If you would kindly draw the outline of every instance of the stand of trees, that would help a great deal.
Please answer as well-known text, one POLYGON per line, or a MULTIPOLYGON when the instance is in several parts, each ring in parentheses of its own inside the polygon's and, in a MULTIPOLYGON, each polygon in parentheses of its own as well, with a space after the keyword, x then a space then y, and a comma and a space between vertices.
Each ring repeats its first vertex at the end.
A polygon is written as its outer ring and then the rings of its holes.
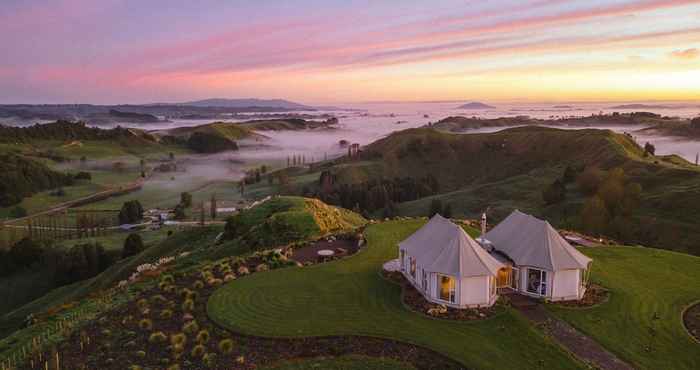
POLYGON ((438 179, 431 175, 421 178, 409 178, 411 177, 389 179, 371 180, 365 182, 353 184, 337 184, 335 176, 328 171, 323 171, 319 179, 320 187, 318 197, 326 203, 337 205, 349 209, 359 210, 365 213, 373 212, 377 210, 385 209, 390 215, 395 203, 410 201, 439 193, 438 179))
POLYGON ((132 200, 124 203, 119 213, 118 218, 120 224, 130 224, 135 223, 143 219, 143 214, 144 212, 143 208, 138 200, 132 200))
POLYGON ((218 135, 201 132, 195 132, 187 139, 187 146, 192 150, 199 153, 214 153, 231 150, 238 150, 238 146, 236 142, 228 139, 228 138, 218 135))
POLYGON ((6 277, 22 271, 33 270, 42 270, 49 273, 56 287, 72 283, 93 277, 106 269, 114 263, 118 256, 107 252, 100 243, 87 243, 75 245, 69 249, 58 247, 53 247, 48 244, 35 241, 29 238, 24 238, 15 244, 7 251, 0 250, 0 276, 6 277))
POLYGON ((584 230, 592 234, 602 234, 625 240, 638 240, 636 233, 638 226, 633 216, 641 201, 642 189, 641 185, 628 179, 623 169, 619 168, 614 168, 605 173, 596 169, 588 169, 579 176, 578 182, 581 191, 589 196, 581 210, 581 225, 584 230))
POLYGON ((14 154, 5 154, 0 156, 0 206, 5 207, 17 204, 24 198, 41 191, 58 188, 62 186, 68 186, 73 184, 73 176, 52 170, 42 163, 14 154))

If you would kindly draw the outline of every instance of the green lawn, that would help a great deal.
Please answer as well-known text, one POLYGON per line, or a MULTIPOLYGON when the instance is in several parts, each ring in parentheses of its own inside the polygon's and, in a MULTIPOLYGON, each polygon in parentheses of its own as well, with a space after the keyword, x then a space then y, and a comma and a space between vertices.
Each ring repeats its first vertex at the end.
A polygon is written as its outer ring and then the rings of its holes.
POLYGON ((263 368, 263 370, 309 370, 313 369, 324 370, 414 370, 415 368, 409 364, 389 359, 377 358, 361 356, 345 356, 337 358, 317 359, 311 359, 290 361, 268 367, 263 368))
POLYGON ((580 364, 529 325, 525 318, 509 309, 502 314, 488 320, 476 322, 459 322, 431 319, 405 309, 400 298, 401 288, 382 279, 379 275, 382 263, 396 256, 396 243, 414 232, 424 221, 393 221, 371 226, 366 231, 369 246, 359 254, 346 260, 302 268, 291 268, 253 275, 224 286, 211 297, 208 306, 210 317, 221 325, 243 333, 266 336, 293 337, 336 335, 365 335, 391 338, 427 347, 445 354, 471 368, 548 368, 552 369, 581 368, 580 364))
POLYGON ((640 369, 697 369, 700 362, 700 344, 693 341, 684 329, 681 322, 681 311, 689 304, 700 299, 700 258, 694 256, 661 250, 635 247, 588 248, 581 250, 594 259, 592 280, 610 289, 612 293, 608 302, 590 309, 567 309, 551 307, 552 311, 595 339, 607 348, 640 369))

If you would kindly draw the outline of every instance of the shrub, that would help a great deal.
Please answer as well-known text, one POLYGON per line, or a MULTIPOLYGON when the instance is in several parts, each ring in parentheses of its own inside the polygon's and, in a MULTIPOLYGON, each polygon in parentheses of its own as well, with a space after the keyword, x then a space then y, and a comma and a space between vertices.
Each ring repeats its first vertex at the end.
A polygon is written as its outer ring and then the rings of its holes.
POLYGON ((227 274, 226 276, 225 274, 223 281, 225 282, 229 282, 236 279, 235 275, 233 274, 227 274))
POLYGON ((195 335, 199 330, 199 326, 197 322, 193 320, 183 325, 183 330, 186 334, 195 335))
POLYGON ((205 354, 206 350, 205 346, 201 345, 203 344, 199 344, 195 346, 194 346, 191 352, 191 356, 195 358, 199 358, 203 356, 205 354))
POLYGON ((214 353, 206 353, 202 358, 204 365, 210 368, 214 367, 216 364, 216 354, 214 353))
POLYGON ((156 344, 161 343, 165 343, 168 339, 166 335, 161 331, 160 331, 152 333, 149 337, 149 343, 156 344))
POLYGON ((190 312, 194 310, 195 306, 194 300, 188 299, 184 301, 182 305, 182 310, 186 312, 190 312))
POLYGON ((136 356, 140 358, 145 358, 146 354, 146 352, 141 350, 135 353, 136 356))
POLYGON ((151 296, 151 301, 154 303, 160 304, 164 304, 168 302, 167 298, 164 296, 159 294, 152 297, 151 296))
POLYGON ((174 313, 173 312, 173 311, 169 309, 165 309, 160 312, 159 317, 166 320, 172 318, 174 313))
POLYGON ((255 270, 257 271, 255 272, 262 272, 270 270, 268 265, 263 263, 256 266, 255 270))
POLYGON ((91 173, 83 171, 79 172, 74 176, 74 179, 79 180, 91 180, 92 178, 91 173))
POLYGON ((140 329, 145 330, 143 331, 148 331, 152 330, 153 326, 153 324, 151 320, 149 319, 144 319, 140 320, 138 325, 140 329))
POLYGON ((181 368, 179 364, 172 364, 174 365, 170 365, 167 369, 168 370, 180 370, 181 368))
POLYGON ((161 278, 161 282, 164 282, 168 284, 174 284, 175 280, 173 275, 169 274, 163 274, 161 278))
POLYGON ((212 278, 207 281, 207 283, 209 286, 213 286, 213 287, 221 285, 224 282, 220 279, 216 278, 212 278))
POLYGON ((208 331, 206 330, 202 330, 197 334, 196 341, 201 344, 205 344, 209 341, 210 337, 210 335, 208 331))
POLYGON ((130 365, 128 369, 131 370, 143 370, 143 368, 141 366, 137 365, 130 365))
POLYGON ((148 308, 148 301, 144 298, 140 299, 136 302, 136 304, 137 308, 142 311, 143 310, 147 308, 148 308))
POLYGON ((245 275, 249 274, 249 269, 245 266, 240 266, 237 271, 238 275, 245 275))
POLYGON ((229 354, 233 351, 233 347, 234 345, 233 340, 229 339, 224 339, 219 342, 218 347, 219 351, 223 354, 229 354))
POLYGON ((196 280, 193 284, 193 288, 196 289, 202 289, 204 286, 204 282, 200 280, 196 280))
POLYGON ((142 239, 140 235, 136 233, 131 233, 126 239, 123 246, 122 253, 122 258, 130 257, 138 254, 145 249, 142 239))
POLYGON ((10 217, 13 218, 18 218, 25 217, 29 214, 28 213, 26 209, 20 206, 16 206, 10 210, 10 217))
POLYGON ((170 341, 173 346, 178 345, 184 345, 186 342, 187 338, 185 334, 183 333, 177 333, 179 334, 174 334, 170 336, 170 341))
POLYGON ((144 211, 142 206, 138 200, 132 200, 124 203, 119 213, 118 218, 120 224, 130 224, 134 223, 143 219, 143 215, 144 211))

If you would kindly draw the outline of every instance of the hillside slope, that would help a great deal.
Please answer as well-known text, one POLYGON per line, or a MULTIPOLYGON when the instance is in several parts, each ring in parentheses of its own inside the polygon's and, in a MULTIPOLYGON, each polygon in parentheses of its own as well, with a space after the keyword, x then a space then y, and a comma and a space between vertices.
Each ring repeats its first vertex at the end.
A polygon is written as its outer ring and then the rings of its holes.
POLYGON ((329 206, 318 200, 298 197, 276 197, 227 219, 225 238, 236 240, 239 244, 243 244, 252 250, 267 247, 286 244, 292 241, 304 240, 332 233, 352 230, 364 224, 366 220, 356 213, 340 208, 329 206))
POLYGON ((328 169, 334 180, 336 203, 352 208, 357 201, 382 198, 382 186, 397 205, 399 215, 426 215, 432 201, 438 199, 450 204, 455 215, 474 217, 488 207, 490 217, 497 221, 516 208, 547 218, 558 226, 577 228, 580 223, 580 212, 589 195, 581 192, 574 182, 566 185, 565 200, 548 206, 542 199, 542 190, 562 177, 567 166, 581 171, 586 167, 598 168, 606 172, 616 167, 622 169, 628 182, 641 185, 641 198, 623 233, 612 235, 630 243, 641 243, 700 255, 700 232, 696 215, 700 205, 700 168, 674 156, 645 156, 644 150, 630 137, 607 130, 563 130, 533 126, 514 128, 487 134, 457 135, 426 128, 405 130, 388 136, 365 147, 358 161, 341 160, 328 169), (343 185, 351 185, 351 204, 347 204, 343 191, 343 185), (403 186, 407 181, 418 183, 412 187, 403 186))

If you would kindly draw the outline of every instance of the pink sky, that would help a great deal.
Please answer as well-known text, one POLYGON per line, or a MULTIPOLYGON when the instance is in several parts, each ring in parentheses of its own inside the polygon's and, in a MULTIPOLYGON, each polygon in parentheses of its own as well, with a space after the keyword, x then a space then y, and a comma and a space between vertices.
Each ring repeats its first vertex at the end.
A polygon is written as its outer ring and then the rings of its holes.
POLYGON ((681 0, 611 1, 455 1, 374 1, 306 0, 298 2, 259 2, 243 5, 228 1, 142 1, 124 0, 90 1, 86 0, 30 1, 9 0, 0 4, 0 41, 4 47, 0 65, 0 103, 136 103, 189 100, 212 97, 243 97, 282 98, 308 103, 327 103, 378 100, 639 100, 699 100, 700 92, 700 1, 681 0))

